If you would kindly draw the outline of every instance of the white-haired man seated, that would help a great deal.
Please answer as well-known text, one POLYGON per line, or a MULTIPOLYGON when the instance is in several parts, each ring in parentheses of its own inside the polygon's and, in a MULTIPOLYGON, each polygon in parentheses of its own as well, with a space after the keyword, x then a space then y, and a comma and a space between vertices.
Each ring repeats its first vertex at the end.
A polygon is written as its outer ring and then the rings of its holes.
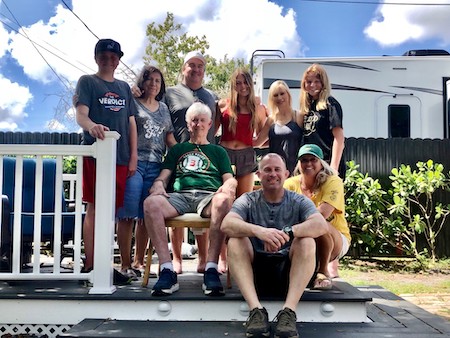
POLYGON ((208 253, 204 276, 203 290, 207 296, 219 296, 224 294, 218 270, 218 261, 221 248, 224 241, 224 234, 220 231, 221 222, 230 209, 235 197, 237 182, 233 177, 233 171, 225 149, 217 145, 210 144, 207 138, 208 132, 212 125, 211 109, 203 103, 197 102, 190 106, 186 113, 186 120, 190 137, 189 141, 175 145, 170 149, 162 166, 161 173, 155 181, 150 191, 150 195, 144 202, 144 214, 146 228, 157 253, 161 270, 159 278, 152 291, 152 295, 157 296, 169 295, 178 290, 179 286, 169 251, 165 224, 165 220, 189 212, 195 212, 204 217, 211 218, 208 253), (174 175, 173 192, 167 193, 166 189, 172 175, 174 175))

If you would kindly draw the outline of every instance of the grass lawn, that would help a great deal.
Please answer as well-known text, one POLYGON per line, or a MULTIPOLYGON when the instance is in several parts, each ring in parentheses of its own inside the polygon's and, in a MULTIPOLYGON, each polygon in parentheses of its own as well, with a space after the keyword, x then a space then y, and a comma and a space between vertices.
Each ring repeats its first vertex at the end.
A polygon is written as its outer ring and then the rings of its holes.
POLYGON ((419 269, 414 260, 392 259, 381 259, 357 260, 349 258, 345 258, 340 265, 340 277, 355 286, 372 285, 378 285, 398 295, 403 294, 431 294, 450 293, 450 260, 442 260, 425 270, 419 269))

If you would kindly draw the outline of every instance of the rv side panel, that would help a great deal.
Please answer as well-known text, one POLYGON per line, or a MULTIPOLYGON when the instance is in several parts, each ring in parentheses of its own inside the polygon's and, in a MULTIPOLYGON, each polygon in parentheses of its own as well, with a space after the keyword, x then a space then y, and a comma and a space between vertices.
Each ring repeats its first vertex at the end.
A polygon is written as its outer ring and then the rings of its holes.
POLYGON ((444 78, 450 76, 450 56, 429 56, 419 57, 404 56, 400 57, 352 58, 296 59, 263 59, 255 75, 256 94, 262 97, 262 102, 267 103, 268 88, 273 81, 280 79, 285 81, 291 89, 294 109, 298 109, 299 105, 300 81, 304 71, 313 63, 319 63, 325 67, 332 85, 332 95, 339 101, 343 108, 345 137, 381 137, 444 138, 448 129, 445 108, 447 100, 444 94, 444 78))

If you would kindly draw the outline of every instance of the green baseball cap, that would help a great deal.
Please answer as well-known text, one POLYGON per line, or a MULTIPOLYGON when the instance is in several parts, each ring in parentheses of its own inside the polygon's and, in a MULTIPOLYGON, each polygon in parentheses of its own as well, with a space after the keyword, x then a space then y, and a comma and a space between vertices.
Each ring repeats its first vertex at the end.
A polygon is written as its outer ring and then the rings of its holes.
POLYGON ((320 159, 323 159, 323 153, 322 149, 318 146, 314 144, 304 144, 299 150, 298 154, 298 158, 299 158, 304 155, 309 154, 314 156, 320 159))

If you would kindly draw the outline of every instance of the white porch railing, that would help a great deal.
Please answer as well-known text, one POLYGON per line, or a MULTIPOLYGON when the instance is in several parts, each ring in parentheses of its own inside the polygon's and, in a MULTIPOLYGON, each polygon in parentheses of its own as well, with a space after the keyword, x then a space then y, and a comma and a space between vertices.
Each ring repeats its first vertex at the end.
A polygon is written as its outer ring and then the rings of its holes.
MULTIPOLYGON (((95 294, 111 294, 116 290, 113 284, 113 259, 115 216, 115 199, 116 145, 117 139, 121 136, 116 132, 106 132, 105 140, 99 140, 92 145, 0 145, 0 191, 3 191, 3 159, 4 155, 15 156, 16 162, 14 196, 14 217, 12 233, 13 238, 12 243, 11 272, 0 272, 0 280, 79 280, 88 279, 94 284, 88 293, 95 294), (97 171, 96 184, 96 195, 94 264, 95 269, 89 273, 81 273, 82 214, 83 210, 82 197, 82 156, 91 156, 96 158, 97 171), (75 178, 75 195, 68 198, 75 200, 75 229, 73 241, 73 272, 61 271, 60 265, 62 237, 61 239, 62 211, 61 201, 56 196, 62 196, 64 176, 62 172, 64 156, 77 156, 77 168, 75 178), (46 156, 56 157, 55 207, 53 236, 53 248, 54 264, 51 272, 41 272, 40 250, 41 246, 41 227, 42 205, 43 159, 46 156), (21 220, 22 206, 23 158, 31 156, 36 159, 33 249, 32 272, 21 271, 21 220)), ((0 219, 2 219, 2 211, 0 207, 0 219)))

